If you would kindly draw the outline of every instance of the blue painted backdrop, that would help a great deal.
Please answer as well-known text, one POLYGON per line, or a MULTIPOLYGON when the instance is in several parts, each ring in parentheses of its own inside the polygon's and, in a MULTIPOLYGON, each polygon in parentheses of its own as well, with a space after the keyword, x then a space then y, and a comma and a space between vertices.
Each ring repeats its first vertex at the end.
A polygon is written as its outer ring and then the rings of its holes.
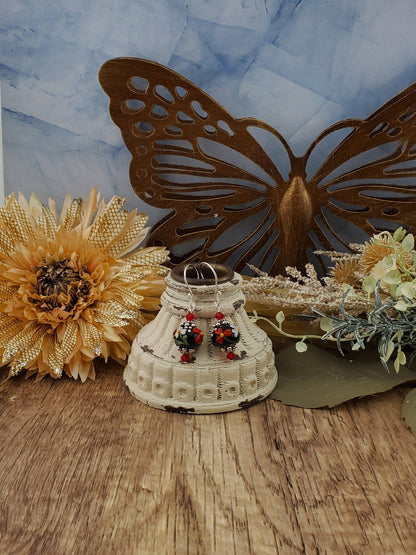
POLYGON ((285 136, 296 153, 302 153, 317 134, 333 122, 348 117, 365 117, 416 79, 416 1, 412 0, 151 0, 86 1, 9 0, 0 13, 0 40, 6 194, 20 189, 28 195, 34 190, 43 201, 51 194, 60 203, 67 192, 82 197, 95 184, 108 199, 115 192, 128 198, 128 207, 143 206, 131 189, 128 176, 129 155, 108 113, 108 98, 98 84, 97 73, 102 63, 112 57, 129 56, 150 58, 177 70, 203 88, 235 115, 257 117, 274 125, 285 136))

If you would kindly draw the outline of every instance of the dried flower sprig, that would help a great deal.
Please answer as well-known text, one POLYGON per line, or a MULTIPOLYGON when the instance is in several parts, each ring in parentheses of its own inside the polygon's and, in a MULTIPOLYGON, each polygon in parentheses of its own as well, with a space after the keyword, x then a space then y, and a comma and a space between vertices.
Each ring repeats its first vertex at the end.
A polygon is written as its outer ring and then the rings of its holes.
MULTIPOLYGON (((322 309, 322 296, 316 295, 318 302, 311 301, 309 294, 312 289, 316 293, 318 289, 314 275, 312 281, 313 285, 310 289, 306 288, 306 299, 311 313, 319 319, 321 329, 326 332, 321 336, 306 333, 294 334, 282 329, 286 316, 281 309, 276 315, 277 325, 271 320, 254 313, 254 321, 264 320, 282 336, 300 340, 296 344, 296 348, 300 353, 307 350, 306 339, 311 338, 324 340, 336 341, 339 351, 343 354, 341 342, 349 342, 353 350, 364 349, 366 343, 377 337, 378 354, 383 365, 388 370, 387 363, 395 353, 394 369, 399 372, 400 366, 412 361, 416 354, 416 265, 414 247, 414 236, 400 227, 392 234, 387 231, 377 234, 369 241, 363 245, 354 245, 355 252, 351 254, 321 252, 336 261, 329 278, 324 278, 321 290, 323 297, 327 290, 331 301, 322 309), (334 291, 339 294, 342 289, 342 295, 336 299, 338 308, 334 309, 332 296, 334 291), (352 299, 354 304, 353 311, 348 306, 352 299)), ((289 287, 297 288, 306 282, 297 270, 290 273, 295 279, 294 284, 290 283, 289 287)), ((304 309, 300 302, 297 307, 304 309)))
POLYGON ((9 367, 10 376, 26 370, 27 375, 36 374, 40 378, 48 374, 57 379, 64 373, 73 378, 94 378, 94 359, 99 356, 105 359, 112 358, 122 363, 130 351, 131 343, 138 330, 146 321, 143 310, 157 310, 160 294, 164 287, 163 275, 167 270, 159 265, 167 259, 168 251, 162 247, 138 248, 148 232, 145 227, 147 215, 121 210, 125 201, 115 195, 107 204, 103 201, 99 204, 99 195, 94 187, 85 201, 66 197, 60 216, 52 199, 46 207, 33 194, 29 204, 22 194, 9 196, 0 211, 0 363, 9 367))
POLYGON ((397 310, 407 310, 409 303, 400 298, 403 296, 416 302, 416 267, 413 235, 400 228, 392 234, 387 231, 381 232, 362 245, 352 244, 350 253, 323 251, 317 251, 316 254, 328 256, 335 263, 326 277, 319 279, 311 263, 305 266, 305 276, 296 268, 286 267, 286 276, 269 276, 254 267, 249 267, 258 275, 243 281, 243 290, 246 296, 248 310, 269 316, 282 310, 287 317, 296 314, 311 314, 313 307, 325 313, 335 315, 339 313, 339 302, 345 290, 352 288, 352 292, 344 301, 345 308, 350 314, 357 315, 371 309, 376 283, 380 281, 379 293, 381 298, 387 301, 393 296, 398 299, 395 306, 397 310))
MULTIPOLYGON (((314 375, 301 370, 302 364, 294 360, 290 347, 279 361, 284 360, 283 383, 271 396, 288 404, 305 407, 330 406, 360 396, 382 392, 401 383, 416 381, 416 373, 403 365, 409 366, 416 357, 416 258, 414 236, 400 227, 393 234, 387 231, 378 234, 362 245, 350 245, 352 253, 317 252, 328 257, 335 263, 328 276, 320 283, 305 278, 296 270, 291 272, 291 278, 262 276, 251 280, 251 285, 245 287, 249 298, 255 298, 264 303, 259 305, 262 311, 266 300, 272 300, 279 308, 273 319, 254 310, 251 318, 260 324, 268 324, 263 328, 270 333, 296 340, 295 348, 300 354, 308 350, 308 340, 336 342, 339 352, 344 355, 345 344, 349 344, 351 351, 359 351, 366 348, 370 342, 376 342, 381 372, 372 367, 367 358, 349 356, 348 362, 354 362, 353 372, 348 364, 342 364, 331 354, 315 348, 313 355, 315 359, 314 375), (306 303, 310 317, 308 330, 297 333, 299 325, 293 333, 293 322, 286 319, 287 308, 293 299, 296 306, 290 306, 289 314, 304 312, 306 303), (324 395, 317 395, 316 383, 323 384, 324 395), (323 333, 319 335, 311 330, 318 322, 323 333), (253 292, 255 285, 269 289, 253 292), (279 299, 277 293, 285 291, 285 298, 279 299), (325 306, 326 291, 331 302, 325 306), (383 377, 384 369, 390 374, 383 377), (392 365, 396 373, 389 372, 392 365), (315 303, 314 293, 319 303, 315 303), (354 310, 349 309, 353 302, 354 310)), ((416 388, 406 394, 401 415, 416 436, 416 388)))
POLYGON ((320 323, 320 327, 325 333, 321 335, 304 333, 300 334, 294 334, 282 329, 286 317, 282 310, 275 315, 276 324, 269 318, 259 315, 254 310, 251 319, 255 322, 264 321, 280 335, 287 338, 298 340, 295 346, 297 351, 301 353, 307 351, 307 340, 315 339, 336 342, 339 352, 344 356, 342 343, 348 342, 353 351, 365 348, 365 344, 376 338, 379 357, 385 369, 389 371, 387 363, 395 353, 394 368, 398 373, 401 365, 410 364, 416 356, 416 306, 407 300, 409 308, 404 312, 395 311, 396 298, 384 303, 380 295, 380 287, 378 283, 374 295, 374 308, 360 316, 353 315, 345 309, 345 302, 351 290, 345 291, 339 305, 339 316, 323 312, 315 308, 312 309, 320 323))
MULTIPOLYGON (((304 276, 297 268, 286 267, 287 276, 279 276, 271 277, 252 266, 249 267, 259 275, 243 281, 242 288, 247 300, 247 307, 250 312, 254 310, 262 314, 269 314, 272 309, 274 313, 283 311, 286 316, 296 314, 311 314, 312 306, 328 313, 338 314, 339 310, 339 301, 344 291, 344 284, 330 276, 319 279, 315 269, 312 264, 306 264, 304 276)), ((346 301, 346 306, 351 313, 358 314, 366 310, 369 306, 369 301, 361 296, 350 296, 346 301)))

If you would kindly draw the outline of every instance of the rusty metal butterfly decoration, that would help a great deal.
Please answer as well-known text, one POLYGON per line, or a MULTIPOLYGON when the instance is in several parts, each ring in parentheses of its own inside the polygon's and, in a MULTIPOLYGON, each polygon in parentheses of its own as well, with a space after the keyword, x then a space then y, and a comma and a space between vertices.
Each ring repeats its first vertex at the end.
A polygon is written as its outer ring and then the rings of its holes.
POLYGON ((105 62, 99 73, 100 83, 110 98, 110 115, 120 129, 125 143, 132 155, 130 178, 133 188, 141 199, 152 206, 172 210, 152 228, 148 241, 149 245, 165 244, 171 249, 171 262, 175 264, 195 260, 224 262, 243 272, 249 262, 274 274, 283 273, 286 265, 302 267, 315 250, 348 250, 351 232, 359 231, 363 239, 382 229, 393 229, 401 225, 414 230, 416 225, 416 83, 401 92, 365 120, 345 120, 331 126, 317 137, 302 157, 295 156, 285 139, 272 126, 253 118, 236 119, 199 88, 175 72, 155 62, 132 58, 118 58, 105 62), (312 172, 309 166, 314 154, 329 137, 341 132, 344 137, 312 172), (286 176, 272 153, 271 143, 277 143, 290 168, 286 176))

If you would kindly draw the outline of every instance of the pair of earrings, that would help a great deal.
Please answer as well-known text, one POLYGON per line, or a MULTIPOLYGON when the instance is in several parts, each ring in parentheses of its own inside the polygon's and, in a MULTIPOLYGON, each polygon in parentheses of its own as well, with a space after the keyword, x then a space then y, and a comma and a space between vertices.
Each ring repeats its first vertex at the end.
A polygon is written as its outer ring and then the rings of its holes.
MULTIPOLYGON (((184 281, 188 289, 189 309, 186 315, 186 321, 182 322, 173 334, 174 340, 182 354, 180 359, 184 363, 192 362, 193 358, 191 355, 201 344, 204 338, 204 333, 197 326, 195 322, 195 303, 193 293, 187 279, 187 272, 191 266, 195 269, 198 280, 202 275, 193 264, 187 264, 184 269, 184 281)), ((207 262, 203 262, 199 265, 199 269, 203 265, 207 266, 213 274, 215 282, 215 306, 216 310, 215 317, 218 321, 213 327, 210 333, 210 338, 211 344, 225 352, 227 360, 234 360, 236 356, 234 352, 235 347, 240 339, 240 334, 237 328, 226 320, 220 309, 220 292, 218 289, 218 278, 216 272, 212 266, 207 262)))

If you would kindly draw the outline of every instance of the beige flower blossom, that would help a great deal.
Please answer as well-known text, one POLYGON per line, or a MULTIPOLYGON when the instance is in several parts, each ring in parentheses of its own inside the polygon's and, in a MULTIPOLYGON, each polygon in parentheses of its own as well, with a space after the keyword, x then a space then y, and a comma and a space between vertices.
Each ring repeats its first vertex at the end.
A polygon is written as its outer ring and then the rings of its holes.
POLYGON ((410 253, 404 251, 399 243, 397 243, 387 237, 379 237, 371 239, 363 245, 361 255, 359 262, 361 270, 366 274, 370 273, 374 267, 386 257, 394 254, 394 247, 396 247, 402 254, 404 262, 410 265, 412 262, 412 257, 410 253))
POLYGON ((99 356, 107 361, 110 357, 122 363, 129 353, 132 340, 146 320, 145 311, 156 310, 164 286, 163 275, 166 269, 159 265, 167 259, 168 252, 162 247, 138 248, 146 236, 146 214, 120 210, 125 201, 115 195, 107 204, 100 200, 95 187, 84 202, 80 199, 73 200, 67 195, 59 216, 52 200, 44 207, 33 194, 29 204, 23 195, 9 195, 4 207, 0 207, 0 358, 3 365, 8 364, 11 376, 25 369, 28 375, 60 377, 64 371, 68 376, 84 381, 95 376, 94 359, 99 356))

